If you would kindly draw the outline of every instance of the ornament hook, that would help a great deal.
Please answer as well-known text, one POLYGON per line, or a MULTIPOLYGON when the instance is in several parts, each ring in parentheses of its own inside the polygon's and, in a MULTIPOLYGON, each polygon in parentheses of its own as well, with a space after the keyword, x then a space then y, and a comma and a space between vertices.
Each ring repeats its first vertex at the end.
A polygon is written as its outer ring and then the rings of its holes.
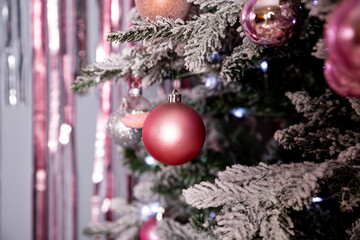
POLYGON ((176 89, 174 89, 170 95, 169 93, 169 103, 181 103, 181 93, 180 95, 176 89))
POLYGON ((140 96, 141 94, 141 83, 137 80, 136 80, 131 83, 131 87, 129 91, 129 95, 135 97, 140 96))

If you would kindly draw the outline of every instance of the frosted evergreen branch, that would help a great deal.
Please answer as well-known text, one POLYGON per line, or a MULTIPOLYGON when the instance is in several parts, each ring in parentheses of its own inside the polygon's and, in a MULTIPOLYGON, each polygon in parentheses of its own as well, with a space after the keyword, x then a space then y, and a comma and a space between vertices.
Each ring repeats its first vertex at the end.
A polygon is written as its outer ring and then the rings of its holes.
POLYGON ((301 1, 305 7, 306 8, 310 10, 309 15, 310 16, 316 17, 324 21, 333 10, 336 5, 336 3, 334 3, 334 0, 317 0, 316 2, 313 0, 301 0, 301 1))
POLYGON ((360 198, 360 194, 358 191, 358 190, 360 186, 360 176, 357 176, 357 178, 353 178, 351 181, 353 186, 351 187, 343 187, 339 193, 339 197, 340 209, 343 211, 353 211, 353 209, 359 206, 360 198), (356 184, 354 184, 352 183, 356 182, 356 184))
POLYGON ((135 185, 133 189, 133 193, 134 197, 143 203, 151 203, 157 201, 159 201, 160 197, 157 193, 153 191, 154 185, 154 177, 152 174, 151 177, 146 177, 142 179, 135 185))
POLYGON ((256 204, 249 206, 238 204, 225 206, 222 213, 216 218, 218 222, 219 227, 214 231, 217 236, 221 236, 221 239, 253 239, 258 236, 258 235, 264 239, 289 239, 289 236, 294 234, 292 230, 293 224, 290 218, 284 213, 288 212, 282 208, 281 212, 273 203, 265 201, 256 201, 256 204))
POLYGON ((327 52, 324 39, 322 38, 321 37, 313 48, 314 52, 311 54, 315 57, 319 59, 326 59, 327 55, 327 52))
POLYGON ((349 98, 349 102, 350 102, 352 107, 355 111, 357 114, 358 115, 360 116, 360 98, 349 98))
POLYGON ((215 180, 215 184, 203 182, 183 191, 183 195, 188 203, 198 208, 217 207, 229 203, 240 202, 244 203, 253 198, 254 195, 259 196, 261 200, 266 194, 266 198, 275 203, 279 202, 285 207, 291 207, 296 210, 300 210, 308 204, 308 199, 316 190, 318 186, 317 181, 325 176, 325 170, 330 172, 330 167, 328 163, 323 163, 319 165, 308 162, 298 164, 284 164, 279 166, 273 165, 268 165, 261 163, 256 167, 250 167, 239 165, 235 165, 222 172, 219 173, 219 179, 215 180), (298 185, 296 181, 303 182, 303 185, 298 185))
POLYGON ((287 92, 286 95, 295 106, 296 112, 303 113, 304 117, 308 118, 311 124, 317 124, 322 125, 327 123, 331 118, 338 119, 345 119, 357 122, 360 122, 360 118, 356 111, 358 107, 358 101, 353 99, 349 99, 351 106, 346 103, 344 98, 340 97, 328 89, 324 94, 319 97, 315 97, 313 98, 308 95, 308 93, 301 91, 293 93, 287 92))
POLYGON ((171 219, 166 219, 166 218, 161 221, 157 222, 157 227, 156 225, 155 231, 159 239, 166 240, 197 240, 199 239, 204 240, 208 240, 213 239, 208 234, 203 232, 199 232, 192 228, 189 224, 183 225, 171 219))
POLYGON ((92 235, 105 234, 109 234, 113 232, 116 232, 117 226, 117 224, 112 222, 105 222, 107 223, 97 224, 91 224, 86 227, 83 232, 87 235, 92 235))
POLYGON ((129 203, 126 199, 122 198, 115 198, 113 199, 112 199, 110 207, 114 212, 124 215, 140 215, 142 204, 136 201, 129 203))
POLYGON ((263 47, 252 42, 248 38, 244 38, 242 44, 234 49, 231 55, 226 57, 223 62, 222 67, 220 74, 220 78, 225 80, 228 82, 236 80, 240 80, 238 78, 244 75, 244 71, 247 69, 256 67, 252 61, 254 59, 258 59, 260 55, 264 48, 263 47))
POLYGON ((109 33, 107 36, 107 40, 111 42, 118 43, 122 43, 126 41, 130 42, 133 41, 137 42, 142 41, 151 40, 157 37, 161 38, 166 37, 171 34, 171 29, 177 26, 184 25, 183 21, 179 19, 175 21, 169 18, 164 18, 160 17, 157 22, 149 20, 147 22, 139 21, 135 21, 131 27, 127 30, 109 33))
POLYGON ((142 83, 144 87, 151 85, 154 81, 162 79, 162 76, 166 74, 164 71, 160 71, 156 66, 162 59, 167 58, 167 55, 155 54, 150 54, 143 48, 133 47, 124 49, 123 54, 111 54, 109 58, 102 62, 96 62, 83 68, 82 67, 83 76, 78 76, 72 87, 73 91, 79 91, 90 87, 99 85, 106 81, 110 80, 115 77, 115 81, 124 76, 132 73, 135 77, 144 76, 148 76, 142 83))
POLYGON ((171 189, 173 194, 177 195, 181 195, 181 187, 187 187, 195 184, 200 182, 207 173, 207 169, 203 164, 199 163, 188 163, 183 165, 171 166, 167 166, 161 169, 163 170, 157 172, 154 179, 155 187, 160 188, 159 190, 167 189, 171 189), (185 173, 187 176, 185 179, 183 176, 185 173), (174 186, 179 186, 175 189, 174 186))
POLYGON ((133 240, 137 239, 137 238, 142 221, 141 216, 141 209, 143 205, 135 201, 132 203, 128 203, 126 199, 118 198, 112 199, 110 208, 115 212, 120 213, 120 218, 116 221, 112 222, 108 222, 96 224, 91 224, 85 228, 84 233, 88 235, 105 234, 110 234, 110 236, 116 236, 120 240, 133 240))
POLYGON ((349 240, 356 240, 360 239, 360 218, 358 219, 352 224, 351 229, 347 230, 346 232, 349 237, 349 240))
POLYGON ((221 40, 225 37, 227 28, 234 25, 238 20, 243 0, 234 0, 230 1, 225 1, 218 6, 218 10, 214 13, 205 13, 194 17, 192 21, 184 22, 181 20, 173 20, 168 18, 158 17, 156 22, 148 20, 148 22, 134 22, 134 25, 128 30, 111 33, 108 36, 108 40, 113 42, 136 41, 144 41, 144 45, 148 47, 147 51, 152 54, 164 52, 175 49, 177 45, 181 44, 184 50, 185 62, 186 68, 190 71, 200 71, 206 64, 206 62, 211 62, 211 55, 219 50, 222 46, 221 40))
POLYGON ((188 0, 188 2, 190 2, 196 5, 199 5, 200 9, 210 8, 214 8, 215 7, 219 10, 234 2, 234 0, 188 0))
POLYGON ((303 157, 313 153, 317 159, 324 159, 337 158, 338 154, 350 147, 355 145, 360 142, 360 133, 356 130, 360 120, 358 115, 354 110, 354 106, 352 107, 343 99, 328 90, 323 96, 311 98, 306 92, 286 93, 298 112, 303 114, 308 120, 308 122, 293 125, 285 129, 277 131, 274 136, 277 141, 286 149, 297 149, 303 151, 303 157), (338 122, 341 118, 342 126, 338 122), (334 123, 338 124, 335 128, 334 123))
POLYGON ((136 7, 132 7, 134 8, 131 8, 129 12, 128 17, 131 21, 131 22, 140 21, 141 21, 141 17, 138 12, 136 7))
POLYGON ((291 208, 298 211, 308 206, 311 201, 311 197, 318 191, 320 181, 331 176, 335 169, 339 168, 344 165, 335 161, 331 161, 318 164, 308 162, 291 164, 275 165, 267 165, 262 163, 255 167, 250 167, 239 165, 235 165, 220 173, 214 184, 206 182, 202 182, 186 190, 183 190, 183 195, 187 203, 198 208, 205 208, 222 206, 222 213, 216 217, 218 224, 214 231, 217 235, 226 236, 224 239, 252 239, 258 231, 263 238, 268 239, 288 239, 289 235, 293 234, 292 227, 292 221, 286 214, 287 209, 291 208))
POLYGON ((307 92, 301 91, 293 93, 287 92, 286 95, 295 106, 296 112, 303 113, 304 117, 308 118, 310 122, 319 124, 324 124, 330 118, 347 118, 356 119, 357 117, 355 112, 351 108, 347 108, 343 101, 344 99, 336 95, 328 89, 326 93, 318 97, 311 98, 307 92))
MULTIPOLYGON (((213 89, 210 89, 204 85, 198 85, 194 87, 191 89, 186 89, 182 90, 182 93, 181 93, 183 97, 184 103, 194 106, 195 110, 199 112, 200 114, 205 113, 206 108, 208 108, 207 103, 207 99, 211 98, 212 97, 219 97, 224 96, 228 94, 235 94, 240 92, 241 88, 241 86, 234 84, 230 83, 229 82, 227 87, 224 87, 224 86, 220 81, 217 86, 213 89)), ((214 119, 211 120, 214 121, 214 119)), ((211 124, 213 123, 208 123, 211 124)))
POLYGON ((354 146, 350 147, 339 154, 338 161, 345 163, 349 166, 352 166, 352 168, 347 168, 344 174, 340 173, 342 172, 337 173, 337 177, 341 178, 342 174, 343 176, 350 180, 344 182, 342 187, 341 185, 341 189, 338 194, 339 201, 340 205, 340 209, 343 211, 353 211, 354 208, 359 206, 360 198, 360 191, 359 193, 360 185, 360 142, 354 146))
POLYGON ((137 238, 140 227, 140 223, 133 218, 129 219, 121 218, 117 221, 113 222, 108 222, 97 224, 91 224, 84 229, 84 234, 89 235, 102 235, 117 236, 117 238, 115 239, 122 240, 135 240, 139 238, 137 238))
POLYGON ((357 143, 357 144, 341 152, 338 157, 338 160, 352 166, 360 166, 360 143, 357 143))
POLYGON ((336 158, 339 153, 347 148, 352 146, 359 142, 360 142, 360 133, 355 132, 352 130, 346 130, 342 131, 338 128, 333 127, 323 128, 318 129, 318 128, 302 124, 293 125, 283 130, 278 130, 273 137, 286 149, 297 149, 302 151, 304 157, 310 154, 314 154, 317 159, 336 158))

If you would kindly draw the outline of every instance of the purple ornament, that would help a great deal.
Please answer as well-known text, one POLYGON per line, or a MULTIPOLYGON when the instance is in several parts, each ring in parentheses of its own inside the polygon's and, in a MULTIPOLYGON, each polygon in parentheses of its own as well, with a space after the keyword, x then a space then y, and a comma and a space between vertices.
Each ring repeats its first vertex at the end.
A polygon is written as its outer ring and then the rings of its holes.
POLYGON ((358 78, 360 81, 360 0, 346 0, 341 3, 330 16, 326 28, 326 34, 325 38, 328 51, 328 57, 340 68, 349 75, 358 78))
POLYGON ((287 41, 295 35, 297 27, 301 19, 301 8, 297 0, 248 0, 245 4, 243 8, 240 20, 246 35, 254 42, 260 44, 268 46, 277 46, 285 44, 287 41))
POLYGON ((326 80, 328 84, 334 91, 343 96, 348 97, 360 97, 360 79, 357 78, 347 74, 347 73, 343 71, 334 63, 332 59, 328 58, 325 62, 325 68, 324 73, 326 80))
POLYGON ((156 218, 152 218, 148 220, 141 226, 140 231, 140 240, 159 240, 160 238, 156 235, 155 231, 154 231, 157 224, 157 222, 156 218))

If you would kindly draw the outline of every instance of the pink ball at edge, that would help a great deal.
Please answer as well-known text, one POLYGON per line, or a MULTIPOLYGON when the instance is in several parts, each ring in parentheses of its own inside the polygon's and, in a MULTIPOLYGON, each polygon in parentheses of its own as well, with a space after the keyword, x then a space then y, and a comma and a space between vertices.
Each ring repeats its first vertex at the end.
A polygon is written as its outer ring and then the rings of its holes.
POLYGON ((336 92, 340 95, 347 97, 360 97, 360 79, 356 78, 357 77, 350 76, 345 72, 342 71, 332 60, 328 58, 325 62, 325 64, 324 75, 329 86, 336 92))
POLYGON ((341 71, 354 78, 360 79, 360 0, 345 0, 338 5, 328 19, 326 26, 325 40, 328 51, 328 56, 332 61, 341 71))
POLYGON ((143 223, 143 224, 140 229, 140 235, 139 233, 140 240, 160 240, 160 239, 156 234, 154 230, 157 224, 157 222, 156 218, 152 218, 143 223))

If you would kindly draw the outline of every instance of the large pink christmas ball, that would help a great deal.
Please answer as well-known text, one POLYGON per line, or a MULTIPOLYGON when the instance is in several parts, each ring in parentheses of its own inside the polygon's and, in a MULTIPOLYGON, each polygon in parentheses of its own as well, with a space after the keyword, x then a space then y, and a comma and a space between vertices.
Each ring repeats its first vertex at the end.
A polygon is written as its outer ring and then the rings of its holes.
POLYGON ((350 75, 349 76, 347 72, 345 72, 334 63, 332 59, 328 58, 325 62, 325 64, 324 75, 328 84, 334 91, 343 96, 348 97, 360 97, 360 79, 350 75))
POLYGON ((277 46, 285 44, 287 41, 295 35, 297 27, 301 19, 301 8, 297 0, 248 0, 245 4, 242 11, 240 20, 246 35, 254 42, 262 45, 271 46, 277 46))
POLYGON ((328 50, 328 56, 341 69, 348 74, 358 78, 360 81, 360 0, 345 0, 339 5, 329 17, 326 27, 326 32, 325 39, 328 50))
POLYGON ((157 222, 156 218, 152 218, 143 223, 145 224, 143 224, 141 227, 140 230, 140 235, 139 233, 140 240, 160 240, 160 239, 156 234, 154 230, 157 224, 157 222))
POLYGON ((141 17, 144 21, 148 18, 153 21, 156 21, 156 16, 161 16, 165 18, 169 17, 174 20, 178 19, 184 19, 187 15, 191 4, 186 1, 188 0, 135 0, 135 4, 138 11, 141 17))
POLYGON ((163 104, 152 110, 146 119, 143 128, 142 135, 144 144, 149 154, 162 163, 169 165, 179 165, 190 161, 201 151, 205 138, 205 129, 203 121, 197 112, 190 107, 181 103, 174 102, 163 104))

